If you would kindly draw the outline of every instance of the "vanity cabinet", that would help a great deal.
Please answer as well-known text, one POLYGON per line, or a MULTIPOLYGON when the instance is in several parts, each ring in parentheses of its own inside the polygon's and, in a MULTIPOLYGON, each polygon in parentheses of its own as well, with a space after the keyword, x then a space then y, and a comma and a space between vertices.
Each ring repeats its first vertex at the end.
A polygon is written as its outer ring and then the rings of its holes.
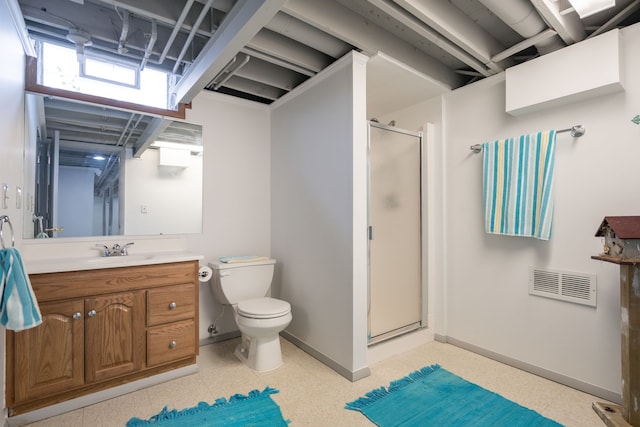
POLYGON ((15 382, 15 401, 25 401, 59 393, 84 384, 84 334, 85 330, 82 315, 84 311, 84 300, 71 300, 68 301, 41 303, 40 307, 43 323, 38 327, 26 330, 16 334, 8 333, 14 335, 15 368, 14 372, 15 382))
POLYGON ((85 326, 85 383, 104 380, 140 370, 143 366, 144 350, 144 314, 144 291, 137 291, 92 297, 85 300, 85 312, 87 317, 84 322, 85 326))
POLYGON ((40 306, 43 322, 41 326, 16 333, 7 330, 7 405, 11 416, 173 369, 194 364, 198 349, 198 261, 187 261, 175 263, 31 275, 30 279, 40 306))

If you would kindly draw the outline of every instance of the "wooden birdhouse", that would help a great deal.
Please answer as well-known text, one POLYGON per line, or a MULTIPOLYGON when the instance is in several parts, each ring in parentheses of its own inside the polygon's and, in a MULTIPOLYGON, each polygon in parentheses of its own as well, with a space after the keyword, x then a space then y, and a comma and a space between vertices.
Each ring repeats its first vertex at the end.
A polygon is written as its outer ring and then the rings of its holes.
POLYGON ((603 255, 613 257, 626 258, 640 258, 640 216, 606 216, 603 220, 595 235, 595 237, 604 237, 604 244, 603 255))

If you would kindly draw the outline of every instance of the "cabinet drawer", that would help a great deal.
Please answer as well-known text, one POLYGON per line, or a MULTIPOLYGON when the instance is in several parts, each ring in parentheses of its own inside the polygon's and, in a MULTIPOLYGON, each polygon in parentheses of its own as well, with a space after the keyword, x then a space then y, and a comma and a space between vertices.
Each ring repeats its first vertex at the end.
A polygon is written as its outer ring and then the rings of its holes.
POLYGON ((177 360, 186 357, 196 355, 196 339, 195 322, 191 320, 148 328, 147 333, 147 365, 151 366, 177 360))
POLYGON ((191 283, 187 284, 150 289, 147 292, 147 325, 149 326, 161 324, 193 318, 195 314, 195 285, 191 283))

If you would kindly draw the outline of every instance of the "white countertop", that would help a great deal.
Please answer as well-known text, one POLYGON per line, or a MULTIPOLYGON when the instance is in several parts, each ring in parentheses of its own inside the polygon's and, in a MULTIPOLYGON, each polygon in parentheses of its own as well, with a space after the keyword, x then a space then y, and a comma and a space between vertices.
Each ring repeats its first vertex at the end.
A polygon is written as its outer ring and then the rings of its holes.
POLYGON ((200 260, 205 258, 201 255, 196 254, 186 251, 170 252, 134 253, 124 256, 116 256, 106 257, 100 256, 80 258, 69 257, 65 258, 23 259, 25 269, 28 274, 48 273, 57 272, 87 270, 107 268, 111 268, 179 262, 185 261, 200 260))

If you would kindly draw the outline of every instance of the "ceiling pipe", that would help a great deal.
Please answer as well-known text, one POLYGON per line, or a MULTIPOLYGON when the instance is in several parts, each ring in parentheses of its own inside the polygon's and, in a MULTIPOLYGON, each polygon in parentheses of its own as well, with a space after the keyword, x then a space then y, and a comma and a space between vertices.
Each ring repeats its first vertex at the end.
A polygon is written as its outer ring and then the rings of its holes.
MULTIPOLYGON (((491 61, 491 57, 505 49, 503 45, 452 3, 440 0, 392 0, 397 4, 413 15, 428 26, 439 33, 467 53, 475 58, 494 74, 502 71, 512 65, 511 60, 503 64, 497 64, 491 61)), ((480 71, 475 67, 476 71, 480 71)))
POLYGON ((478 73, 486 77, 496 73, 496 71, 488 69, 484 64, 454 44, 450 42, 435 31, 431 30, 415 17, 400 7, 388 0, 368 0, 369 3, 377 7, 400 22, 406 25, 414 31, 424 37, 432 43, 473 69, 478 73))
POLYGON ((129 12, 124 9, 122 18, 123 24, 121 33, 118 46, 118 53, 127 53, 126 44, 126 39, 128 34, 129 26, 129 12))
MULTIPOLYGON (((547 30, 548 26, 542 19, 531 3, 526 0, 511 0, 507 2, 503 0, 479 0, 483 5, 523 37, 528 38, 535 36, 547 30)), ((546 54, 565 47, 565 44, 561 41, 559 37, 555 37, 545 39, 534 45, 540 54, 546 54)))
POLYGON ((249 55, 245 55, 245 58, 233 68, 228 70, 227 75, 220 81, 215 84, 214 89, 214 90, 218 90, 221 87, 239 70, 245 65, 248 63, 251 57, 249 55))
POLYGON ((184 44, 182 49, 178 57, 175 62, 172 72, 175 75, 185 54, 188 49, 190 44, 195 36, 202 22, 211 8, 214 0, 208 0, 206 4, 203 7, 196 21, 192 27, 188 37, 184 44))
POLYGON ((150 56, 153 51, 153 48, 157 40, 157 24, 155 19, 152 19, 151 24, 151 35, 144 52, 144 56, 141 62, 139 69, 141 71, 143 70, 150 56))
POLYGON ((239 56, 235 55, 230 61, 221 71, 206 87, 207 89, 211 89, 213 85, 214 90, 215 89, 216 89, 214 85, 216 84, 216 80, 224 74, 229 72, 230 69, 237 60, 239 56))
POLYGON ((557 32, 559 37, 563 40, 565 44, 570 45, 583 40, 586 38, 586 32, 583 24, 577 13, 564 13, 561 11, 560 4, 554 0, 530 0, 532 4, 546 23, 557 32))
POLYGON ((185 5, 178 19, 175 24, 168 40, 159 59, 159 64, 163 63, 167 55, 169 50, 182 26, 191 7, 195 0, 188 0, 185 5))

